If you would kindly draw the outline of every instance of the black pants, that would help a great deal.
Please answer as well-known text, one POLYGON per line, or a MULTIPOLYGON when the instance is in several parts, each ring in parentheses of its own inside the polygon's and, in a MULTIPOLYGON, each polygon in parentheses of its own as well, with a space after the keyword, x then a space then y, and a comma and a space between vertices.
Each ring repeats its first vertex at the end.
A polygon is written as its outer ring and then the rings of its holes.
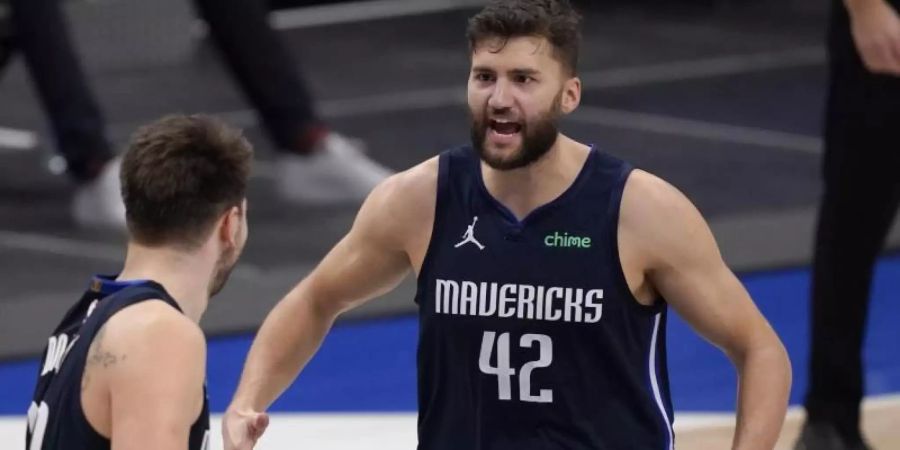
POLYGON ((0 0, 0 71, 1 73, 12 51, 12 32, 11 21, 9 15, 9 4, 8 0, 0 0))
POLYGON ((70 39, 68 30, 58 0, 10 0, 16 45, 22 52, 44 110, 49 118, 59 152, 66 158, 70 173, 76 180, 83 181, 94 177, 113 154, 104 132, 105 122, 92 91, 89 87, 70 39))
MULTIPOLYGON (((864 392, 862 350, 874 264, 897 211, 900 198, 900 78, 873 75, 864 68, 853 44, 846 14, 842 5, 836 4, 829 33, 831 58, 830 79, 826 118, 824 172, 825 190, 818 221, 812 287, 812 326, 809 386, 805 402, 810 421, 823 421, 835 424, 845 435, 858 436, 860 403, 864 392)), ((897 346, 886 342, 878 345, 897 346)))
POLYGON ((280 150, 303 150, 304 141, 311 131, 321 127, 313 107, 313 100, 306 85, 282 40, 268 24, 266 4, 261 0, 193 0, 199 13, 209 25, 211 35, 222 52, 225 60, 247 98, 256 109, 267 131, 280 150))
MULTIPOLYGON (((59 0, 11 0, 13 23, 17 45, 22 51, 43 107, 49 117, 59 151, 67 160, 70 174, 78 181, 92 178, 113 154, 104 132, 106 123, 87 81, 70 38, 59 0)), ((257 110, 270 136, 281 149, 302 150, 304 137, 321 126, 313 111, 312 99, 284 44, 267 23, 267 10, 261 0, 194 0, 197 10, 209 25, 212 37, 221 50, 225 60, 248 99, 257 110)))

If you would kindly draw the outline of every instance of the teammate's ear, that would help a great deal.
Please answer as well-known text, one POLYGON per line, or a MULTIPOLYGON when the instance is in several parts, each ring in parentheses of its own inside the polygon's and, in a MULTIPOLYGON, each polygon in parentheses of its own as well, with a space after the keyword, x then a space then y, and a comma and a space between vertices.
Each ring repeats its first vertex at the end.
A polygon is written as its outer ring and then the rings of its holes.
POLYGON ((219 237, 221 241, 228 244, 229 246, 236 247, 242 223, 244 213, 242 208, 238 206, 233 206, 228 208, 220 220, 219 231, 219 237))
POLYGON ((570 114, 580 105, 582 85, 580 78, 573 76, 564 82, 563 90, 560 101, 560 109, 563 114, 570 114))

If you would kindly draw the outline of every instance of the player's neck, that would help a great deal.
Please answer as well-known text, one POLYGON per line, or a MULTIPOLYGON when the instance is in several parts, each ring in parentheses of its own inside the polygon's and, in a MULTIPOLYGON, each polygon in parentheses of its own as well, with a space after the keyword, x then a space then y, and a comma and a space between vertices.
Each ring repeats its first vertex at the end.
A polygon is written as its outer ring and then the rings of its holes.
POLYGON ((520 220, 533 210, 556 199, 572 185, 580 172, 589 154, 589 147, 560 134, 555 144, 541 159, 526 167, 507 171, 494 170, 482 162, 482 173, 485 186, 493 197, 509 209, 520 220))
POLYGON ((161 284, 177 303, 181 309, 189 318, 198 323, 208 304, 210 282, 212 275, 214 263, 205 260, 210 259, 200 253, 193 255, 167 247, 148 247, 129 242, 125 264, 117 279, 126 280, 147 279, 161 284))

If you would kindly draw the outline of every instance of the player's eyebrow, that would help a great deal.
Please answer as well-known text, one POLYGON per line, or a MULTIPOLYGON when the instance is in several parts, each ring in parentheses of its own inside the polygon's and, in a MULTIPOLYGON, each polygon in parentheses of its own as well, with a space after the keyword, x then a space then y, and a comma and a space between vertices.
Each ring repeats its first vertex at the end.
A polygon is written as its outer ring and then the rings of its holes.
POLYGON ((518 68, 509 71, 510 74, 516 76, 530 76, 532 77, 537 75, 541 72, 539 70, 528 68, 518 68))
MULTIPOLYGON (((516 68, 508 71, 509 74, 516 75, 521 75, 532 76, 540 74, 539 70, 531 68, 516 68)), ((472 69, 473 72, 482 73, 495 73, 496 70, 487 66, 474 66, 472 69)))
POLYGON ((472 69, 473 72, 487 73, 491 73, 495 72, 495 70, 489 67, 485 66, 474 66, 472 69))

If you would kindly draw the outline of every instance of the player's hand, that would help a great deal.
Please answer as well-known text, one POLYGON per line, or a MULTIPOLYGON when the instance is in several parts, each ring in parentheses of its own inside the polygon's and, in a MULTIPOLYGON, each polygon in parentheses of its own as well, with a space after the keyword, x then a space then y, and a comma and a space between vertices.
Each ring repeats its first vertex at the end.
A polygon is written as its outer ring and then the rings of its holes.
POLYGON ((259 439, 267 427, 269 422, 269 418, 267 414, 254 411, 240 411, 229 408, 223 417, 222 427, 224 450, 252 450, 259 439))
POLYGON ((884 0, 846 0, 851 17, 853 38, 859 53, 867 69, 873 73, 900 76, 900 17, 893 7, 884 0))

